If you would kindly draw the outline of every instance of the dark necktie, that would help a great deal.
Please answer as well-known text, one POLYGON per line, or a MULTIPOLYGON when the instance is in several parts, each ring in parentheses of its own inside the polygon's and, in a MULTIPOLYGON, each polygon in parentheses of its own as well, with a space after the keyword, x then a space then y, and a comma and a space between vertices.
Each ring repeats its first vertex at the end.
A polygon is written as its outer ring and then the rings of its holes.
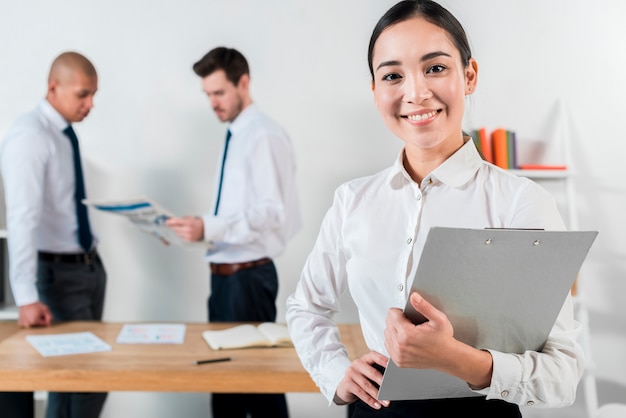
POLYGON ((224 171, 224 167, 226 159, 229 143, 231 135, 231 131, 229 129, 227 132, 225 143, 223 156, 220 175, 219 185, 216 203, 215 208, 214 215, 217 215, 220 201, 222 186, 224 171))
POLYGON ((70 140, 72 146, 75 178, 75 194, 76 212, 78 223, 78 229, 79 243, 85 252, 89 251, 93 241, 88 218, 87 209, 85 205, 81 202, 85 197, 85 191, 84 184, 78 140, 73 128, 69 125, 63 132, 70 140))

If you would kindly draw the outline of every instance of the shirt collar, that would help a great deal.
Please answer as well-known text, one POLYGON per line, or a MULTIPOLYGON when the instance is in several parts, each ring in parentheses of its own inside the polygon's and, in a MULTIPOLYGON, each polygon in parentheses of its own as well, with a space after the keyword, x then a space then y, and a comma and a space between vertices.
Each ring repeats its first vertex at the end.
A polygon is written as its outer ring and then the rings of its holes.
POLYGON ((473 141, 470 137, 465 137, 466 143, 431 173, 433 180, 438 180, 452 187, 459 187, 467 183, 476 173, 483 163, 483 161, 478 152, 473 141))
POLYGON ((259 110, 255 103, 251 103, 241 111, 234 121, 229 124, 228 128, 231 132, 232 135, 236 135, 236 133, 241 131, 254 119, 254 115, 259 112, 259 110))
MULTIPOLYGON (((483 161, 475 146, 474 142, 468 137, 467 136, 465 144, 428 175, 425 179, 431 178, 434 181, 438 181, 453 187, 459 187, 467 183, 475 174, 483 163, 483 161)), ((391 168, 388 180, 390 185, 395 188, 400 186, 407 181, 413 182, 403 165, 404 151, 404 147, 396 159, 395 163, 391 168)))
POLYGON ((39 104, 39 108, 51 125, 58 129, 58 131, 63 131, 69 124, 59 112, 44 98, 39 104))

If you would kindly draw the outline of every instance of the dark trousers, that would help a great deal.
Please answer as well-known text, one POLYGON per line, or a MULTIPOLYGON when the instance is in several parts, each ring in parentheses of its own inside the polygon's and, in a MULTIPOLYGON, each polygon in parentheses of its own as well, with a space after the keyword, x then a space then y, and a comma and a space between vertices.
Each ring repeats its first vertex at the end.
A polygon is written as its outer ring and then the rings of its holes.
POLYGON ((33 418, 34 416, 33 392, 0 392, 0 416, 10 418, 33 418))
MULTIPOLYGON (((274 322, 276 318, 276 307, 275 302, 278 291, 278 278, 275 266, 273 262, 264 265, 239 271, 232 275, 211 275, 211 292, 208 302, 209 322, 274 322)), ((284 394, 213 394, 211 405, 213 418, 288 418, 288 413, 286 399, 284 394)))
MULTIPOLYGON (((37 275, 37 287, 40 300, 50 308, 54 321, 89 320, 100 320, 102 316, 106 283, 106 273, 100 259, 96 258, 92 264, 81 264, 57 262, 39 261, 37 275)), ((79 393, 49 392, 45 418, 95 418, 99 417, 108 393, 79 393)), ((33 399, 33 392, 24 392, 20 393, 0 393, 0 415, 13 418, 32 418, 34 414, 33 399)))
POLYGON ((470 417, 493 418, 521 418, 521 414, 518 406, 498 400, 487 400, 483 397, 469 397, 464 398, 425 400, 391 401, 390 406, 376 410, 361 401, 357 401, 349 406, 349 418, 443 418, 460 415, 470 417))

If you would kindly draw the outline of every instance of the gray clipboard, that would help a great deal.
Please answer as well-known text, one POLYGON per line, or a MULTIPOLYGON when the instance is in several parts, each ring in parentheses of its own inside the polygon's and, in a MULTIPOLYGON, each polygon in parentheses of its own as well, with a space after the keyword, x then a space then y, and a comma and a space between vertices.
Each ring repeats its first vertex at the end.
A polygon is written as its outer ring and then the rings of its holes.
MULTIPOLYGON (((428 235, 412 286, 412 291, 417 291, 436 307, 446 313, 452 324, 457 339, 478 348, 487 348, 510 353, 522 353, 527 350, 541 351, 584 260, 597 235, 598 231, 553 231, 516 229, 472 229, 433 227, 428 235)), ((469 389, 466 382, 441 372, 428 369, 399 368, 390 360, 379 391, 378 400, 430 399, 481 396, 469 389)), ((405 314, 413 323, 422 323, 424 319, 407 300, 405 314)))

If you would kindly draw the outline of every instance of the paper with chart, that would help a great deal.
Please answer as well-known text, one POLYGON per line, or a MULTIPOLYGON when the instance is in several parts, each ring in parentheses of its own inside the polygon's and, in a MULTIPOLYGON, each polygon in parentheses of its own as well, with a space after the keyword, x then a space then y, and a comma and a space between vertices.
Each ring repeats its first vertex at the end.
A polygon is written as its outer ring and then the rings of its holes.
POLYGON ((183 344, 185 336, 186 328, 185 324, 156 324, 149 323, 145 324, 125 324, 122 328, 117 338, 117 344, 183 344))
POLYGON ((91 206, 101 211, 118 215, 125 217, 139 229, 143 232, 151 234, 168 243, 180 246, 198 248, 211 248, 212 244, 205 242, 189 242, 182 239, 171 229, 164 224, 168 218, 177 216, 143 195, 138 197, 121 200, 100 201, 86 200, 81 201, 86 205, 91 206))
POLYGON ((111 351, 111 346, 99 338, 91 332, 80 332, 76 333, 57 334, 35 335, 31 335, 25 336, 27 340, 43 357, 91 353, 111 351))
MULTIPOLYGON (((417 292, 446 314, 453 326, 456 339, 477 348, 492 349, 507 353, 522 353, 527 350, 541 351, 582 264, 597 235, 597 231, 556 231, 501 229, 470 229, 435 227, 430 230, 410 290, 417 292)), ((470 390, 466 382, 436 370, 401 368, 389 360, 377 398, 387 400, 426 399, 479 396, 477 392, 470 390)), ((407 301, 404 313, 416 325, 427 320, 407 301)))

